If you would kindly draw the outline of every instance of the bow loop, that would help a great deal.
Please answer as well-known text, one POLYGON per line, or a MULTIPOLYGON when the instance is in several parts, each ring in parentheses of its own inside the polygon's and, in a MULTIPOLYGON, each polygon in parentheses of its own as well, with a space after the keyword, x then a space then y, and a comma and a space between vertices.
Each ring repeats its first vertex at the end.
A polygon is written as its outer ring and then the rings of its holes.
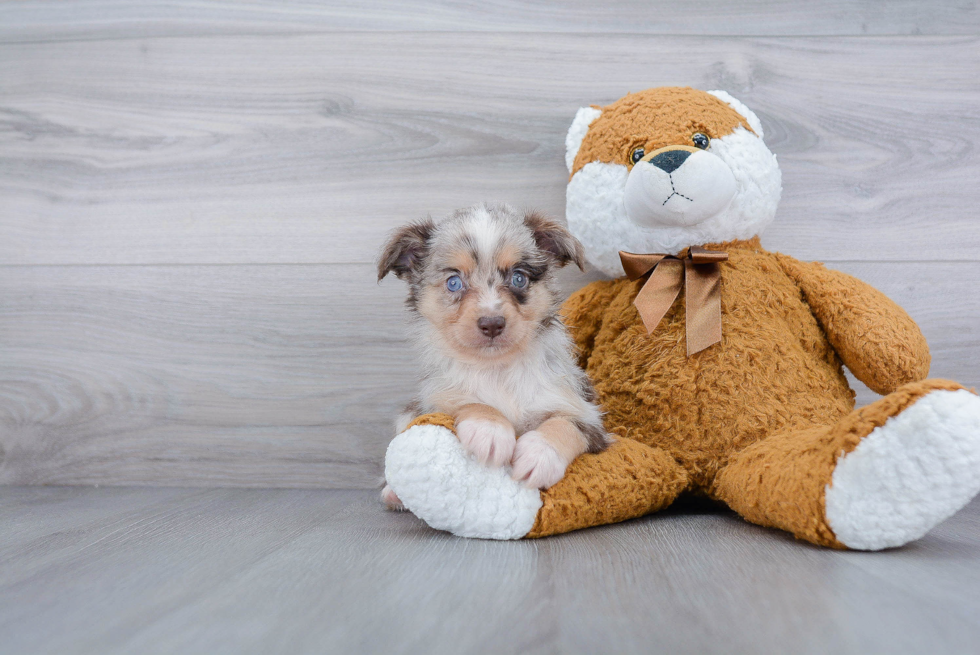
POLYGON ((727 252, 709 250, 701 247, 693 246, 689 249, 689 258, 696 264, 703 264, 718 263, 727 261, 729 257, 727 252))
POLYGON ((672 256, 664 254, 637 254, 620 251, 619 255, 625 272, 630 280, 636 280, 650 272, 652 269, 664 259, 672 256))
POLYGON ((650 274, 634 301, 648 333, 652 333, 669 309, 685 284, 686 327, 687 351, 690 356, 722 340, 721 315, 721 283, 719 263, 728 260, 728 253, 693 246, 681 257, 665 254, 639 254, 620 251, 621 262, 629 279, 634 280, 650 274))

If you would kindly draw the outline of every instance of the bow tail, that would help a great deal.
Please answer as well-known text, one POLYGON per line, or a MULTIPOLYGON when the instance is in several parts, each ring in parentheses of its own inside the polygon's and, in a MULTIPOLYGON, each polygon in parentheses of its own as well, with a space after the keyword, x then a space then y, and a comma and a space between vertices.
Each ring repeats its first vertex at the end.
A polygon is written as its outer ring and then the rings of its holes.
POLYGON ((683 264, 680 260, 672 259, 664 259, 657 264, 649 278, 635 298, 634 303, 648 332, 652 334, 679 294, 684 283, 684 276, 681 268, 683 264))
POLYGON ((684 261, 686 290, 685 296, 686 330, 687 352, 689 356, 701 351, 722 340, 721 307, 721 278, 718 263, 696 264, 689 259, 684 261))

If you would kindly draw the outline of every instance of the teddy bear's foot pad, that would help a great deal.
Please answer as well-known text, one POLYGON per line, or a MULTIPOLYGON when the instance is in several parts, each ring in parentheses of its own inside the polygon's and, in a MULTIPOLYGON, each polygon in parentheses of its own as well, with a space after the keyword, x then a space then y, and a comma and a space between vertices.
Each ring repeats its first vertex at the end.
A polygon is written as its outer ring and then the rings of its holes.
POLYGON ((453 432, 438 425, 417 425, 396 436, 388 447, 385 465, 385 479, 407 508, 431 527, 464 537, 495 539, 515 539, 523 537, 531 530, 542 504, 540 492, 526 487, 510 478, 508 467, 491 467, 481 464, 465 450, 453 432))
POLYGON ((980 398, 966 390, 944 391, 930 393, 899 414, 890 418, 861 441, 854 450, 838 460, 825 496, 826 518, 837 539, 848 548, 860 550, 877 550, 904 545, 925 535, 928 531, 966 505, 980 490, 980 398))

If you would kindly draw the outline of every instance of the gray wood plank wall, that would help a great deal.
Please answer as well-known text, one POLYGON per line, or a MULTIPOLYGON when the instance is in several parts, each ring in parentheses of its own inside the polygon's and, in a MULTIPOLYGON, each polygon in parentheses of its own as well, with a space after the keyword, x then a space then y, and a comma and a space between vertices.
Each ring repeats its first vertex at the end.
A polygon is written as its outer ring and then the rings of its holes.
MULTIPOLYGON (((728 90, 758 112, 784 172, 783 206, 763 245, 853 273, 884 290, 920 321, 934 352, 932 375, 980 383, 980 183, 980 15, 975 2, 796 2, 588 3, 427 3, 183 2, 135 4, 100 1, 5 1, 0 12, 0 483, 220 485, 366 487, 376 484, 393 413, 411 394, 414 366, 403 335, 402 287, 394 280, 375 285, 371 262, 386 231, 408 220, 484 200, 502 200, 564 214, 563 133, 579 105, 608 102, 631 90, 670 83, 728 90)), ((568 291, 595 276, 567 274, 568 291)), ((862 403, 875 397, 861 387, 862 403)))

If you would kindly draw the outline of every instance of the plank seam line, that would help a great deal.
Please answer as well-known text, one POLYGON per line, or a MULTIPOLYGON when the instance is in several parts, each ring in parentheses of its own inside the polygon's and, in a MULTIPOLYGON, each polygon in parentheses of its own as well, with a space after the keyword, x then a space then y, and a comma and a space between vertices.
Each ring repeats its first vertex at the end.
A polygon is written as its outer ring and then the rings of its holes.
POLYGON ((645 32, 559 31, 512 31, 454 30, 326 30, 322 31, 250 32, 236 32, 136 35, 80 38, 64 38, 21 40, 5 40, 0 35, 0 47, 12 46, 124 41, 147 41, 169 39, 200 39, 257 37, 290 38, 312 36, 362 35, 449 35, 526 36, 540 36, 544 35, 567 36, 610 37, 614 38, 635 37, 702 39, 768 39, 791 40, 846 39, 850 40, 872 39, 934 40, 941 41, 974 40, 980 35, 980 31, 960 34, 904 34, 900 33, 874 34, 847 33, 843 34, 718 34, 696 33, 645 32))

